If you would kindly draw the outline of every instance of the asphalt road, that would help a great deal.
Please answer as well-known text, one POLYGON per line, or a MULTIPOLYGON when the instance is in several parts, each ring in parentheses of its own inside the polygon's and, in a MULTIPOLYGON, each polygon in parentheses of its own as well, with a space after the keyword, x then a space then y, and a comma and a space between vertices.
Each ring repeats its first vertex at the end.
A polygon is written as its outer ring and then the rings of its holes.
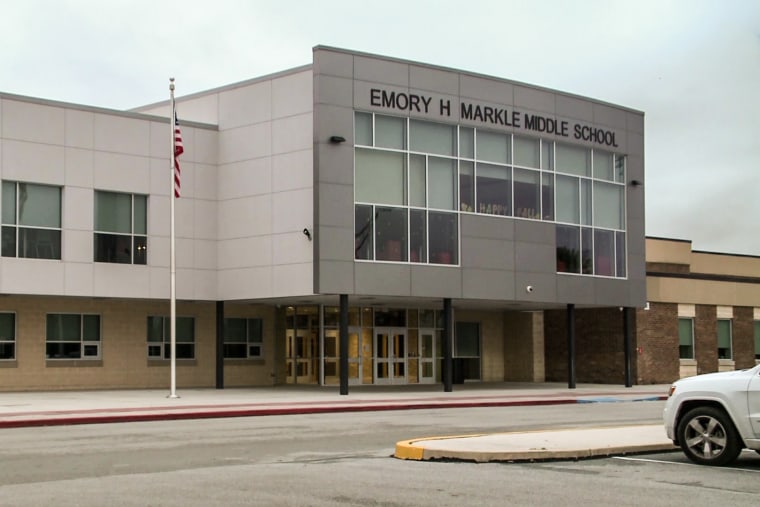
POLYGON ((391 457, 396 440, 425 436, 627 423, 659 423, 663 402, 630 402, 530 407, 423 410, 259 417, 192 421, 176 421, 0 430, 0 505, 76 505, 87 506, 118 505, 432 506, 494 505, 691 505, 756 505, 760 499, 760 456, 746 452, 730 470, 691 466, 679 452, 570 462, 523 463, 519 464, 402 461, 391 457))

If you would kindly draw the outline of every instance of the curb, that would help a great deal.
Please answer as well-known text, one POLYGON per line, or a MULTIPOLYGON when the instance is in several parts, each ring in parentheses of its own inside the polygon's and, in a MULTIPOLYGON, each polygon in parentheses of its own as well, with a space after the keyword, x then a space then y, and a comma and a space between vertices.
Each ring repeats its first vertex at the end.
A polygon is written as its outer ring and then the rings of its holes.
MULTIPOLYGON (((166 410, 184 410, 180 407, 163 407, 155 409, 141 409, 137 408, 121 409, 117 408, 98 410, 88 410, 72 411, 63 415, 51 417, 23 418, 14 418, 13 414, 0 415, 0 428, 14 428, 71 425, 165 421, 166 420, 181 420, 245 417, 355 412, 437 409, 483 407, 508 407, 575 404, 596 402, 592 399, 558 398, 543 400, 482 401, 395 403, 355 405, 308 406, 269 408, 227 408, 222 410, 210 408, 203 410, 187 409, 181 412, 171 412, 166 410)), ((615 400, 619 402, 628 401, 666 400, 665 396, 647 398, 643 400, 615 400)))
MULTIPOLYGON (((480 463, 491 462, 526 462, 556 460, 575 460, 609 456, 652 452, 669 451, 679 449, 671 442, 630 443, 626 445, 601 445, 597 447, 560 448, 530 447, 512 450, 476 450, 444 449, 446 440, 462 440, 481 437, 502 437, 508 440, 510 436, 518 437, 527 435, 550 434, 567 430, 537 430, 539 431, 515 432, 488 434, 475 434, 452 436, 424 437, 396 442, 394 457, 399 459, 422 461, 442 460, 467 461, 480 463), (423 444, 430 441, 445 442, 435 448, 428 448, 423 444)), ((582 428, 578 431, 593 431, 616 428, 582 428)))

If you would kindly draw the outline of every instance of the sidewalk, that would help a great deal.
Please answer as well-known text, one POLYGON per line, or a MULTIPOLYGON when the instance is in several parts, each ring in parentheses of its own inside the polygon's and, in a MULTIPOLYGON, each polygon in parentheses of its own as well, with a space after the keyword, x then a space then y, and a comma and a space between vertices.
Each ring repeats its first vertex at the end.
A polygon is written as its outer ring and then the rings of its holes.
MULTIPOLYGON (((616 385, 583 384, 572 390, 560 383, 511 383, 454 385, 454 392, 444 393, 441 385, 373 386, 349 386, 349 395, 341 396, 337 387, 306 386, 285 386, 254 388, 202 389, 177 389, 178 398, 168 398, 169 390, 61 391, 0 393, 0 428, 190 419, 343 412, 475 407, 499 407, 582 403, 647 401, 665 399, 668 385, 649 385, 627 388, 616 385)), ((406 459, 467 459, 472 461, 523 459, 537 459, 535 450, 553 449, 559 458, 571 445, 573 452, 589 450, 588 442, 596 440, 602 435, 609 440, 622 442, 629 448, 640 443, 663 445, 664 431, 659 425, 646 431, 619 430, 619 436, 608 431, 589 436, 586 430, 548 432, 508 433, 488 436, 440 437, 401 442, 397 446, 397 456, 406 459), (635 435, 635 442, 625 440, 622 434, 635 435), (527 458, 519 458, 518 452, 528 452, 527 458)))

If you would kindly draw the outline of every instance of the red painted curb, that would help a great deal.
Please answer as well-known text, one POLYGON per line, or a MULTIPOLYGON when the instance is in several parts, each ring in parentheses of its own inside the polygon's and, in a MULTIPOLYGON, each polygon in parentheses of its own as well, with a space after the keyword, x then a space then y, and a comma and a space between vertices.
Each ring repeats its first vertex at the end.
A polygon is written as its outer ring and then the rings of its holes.
POLYGON ((578 402, 574 397, 570 399, 509 401, 502 402, 450 403, 426 403, 347 406, 313 407, 292 407, 257 409, 240 409, 171 413, 158 413, 103 415, 74 415, 62 417, 34 419, 0 421, 0 428, 11 428, 95 424, 129 422, 143 422, 169 420, 179 420, 284 415, 380 411, 488 407, 505 407, 518 406, 574 404, 578 402))
MULTIPOLYGON (((461 408, 530 406, 575 404, 589 401, 576 398, 561 398, 549 400, 478 401, 474 402, 430 402, 365 405, 314 406, 308 407, 291 406, 278 408, 231 409, 182 412, 127 413, 111 415, 79 415, 75 412, 68 416, 48 418, 0 421, 0 428, 11 428, 74 425, 173 420, 181 420, 244 417, 309 414, 353 412, 461 408)), ((668 396, 652 396, 645 399, 621 400, 628 401, 665 400, 668 396)), ((97 411, 96 409, 77 411, 81 414, 97 411)), ((138 408, 126 408, 124 412, 142 410, 138 408)), ((106 409, 102 411, 119 411, 122 409, 106 409)), ((180 407, 173 407, 175 411, 180 407)))

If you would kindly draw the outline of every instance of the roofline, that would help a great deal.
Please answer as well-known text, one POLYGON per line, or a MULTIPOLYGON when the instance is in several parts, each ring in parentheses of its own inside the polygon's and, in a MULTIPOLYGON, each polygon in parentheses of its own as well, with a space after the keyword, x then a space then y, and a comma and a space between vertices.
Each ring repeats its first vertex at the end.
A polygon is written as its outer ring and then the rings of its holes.
POLYGON ((548 92, 586 101, 590 101, 643 116, 646 114, 643 111, 590 97, 528 83, 470 71, 404 59, 335 47, 323 45, 318 45, 313 47, 313 51, 322 50, 332 51, 347 54, 379 59, 391 62, 414 65, 442 71, 466 74, 471 76, 513 84, 521 86, 526 86, 548 92))
MULTIPOLYGON (((238 82, 217 87, 176 97, 177 102, 189 100, 211 94, 227 91, 238 88, 265 81, 279 78, 299 73, 312 69, 313 64, 304 65, 253 78, 238 82)), ((148 109, 169 104, 169 99, 160 101, 140 106, 130 109, 130 111, 138 112, 143 109, 148 109)))
MULTIPOLYGON (((142 120, 152 121, 169 124, 169 118, 155 115, 137 112, 131 110, 127 111, 79 104, 52 100, 0 92, 0 99, 22 102, 51 107, 55 107, 109 115, 142 120)), ((217 125, 199 122, 189 121, 183 121, 181 125, 196 128, 210 130, 219 130, 217 125)))

